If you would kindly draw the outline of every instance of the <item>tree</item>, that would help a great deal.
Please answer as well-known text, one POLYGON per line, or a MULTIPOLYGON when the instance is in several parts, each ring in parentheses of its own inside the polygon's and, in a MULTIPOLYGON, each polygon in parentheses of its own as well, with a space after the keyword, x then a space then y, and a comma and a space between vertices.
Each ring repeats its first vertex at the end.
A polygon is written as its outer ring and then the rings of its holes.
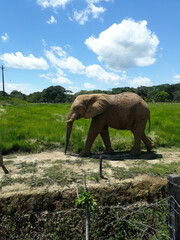
POLYGON ((66 92, 65 88, 64 88, 60 86, 50 86, 52 87, 48 87, 48 88, 43 90, 42 95, 43 102, 56 103, 62 103, 66 101, 66 96, 65 92, 66 92))
POLYGON ((27 101, 33 103, 38 103, 43 102, 42 96, 42 92, 35 92, 31 94, 27 97, 27 101))
POLYGON ((143 98, 143 99, 147 98, 147 95, 148 91, 147 87, 141 86, 142 87, 138 87, 137 90, 137 94, 143 98))
POLYGON ((21 91, 14 90, 10 93, 10 97, 12 97, 17 98, 22 100, 26 100, 26 95, 20 92, 21 91))
POLYGON ((176 101, 180 101, 180 90, 176 91, 175 91, 173 95, 173 100, 176 101))
POLYGON ((167 92, 163 91, 160 91, 156 93, 155 97, 155 101, 158 102, 166 102, 170 100, 170 96, 167 92))
POLYGON ((4 97, 4 95, 5 93, 5 97, 7 97, 9 95, 5 92, 4 94, 2 90, 1 92, 0 90, 0 97, 4 97))

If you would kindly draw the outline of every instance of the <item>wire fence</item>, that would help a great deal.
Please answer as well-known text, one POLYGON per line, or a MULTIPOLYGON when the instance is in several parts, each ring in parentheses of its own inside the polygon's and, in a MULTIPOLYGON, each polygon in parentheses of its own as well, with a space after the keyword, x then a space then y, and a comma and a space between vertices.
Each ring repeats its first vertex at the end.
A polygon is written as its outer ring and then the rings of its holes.
MULTIPOLYGON (((88 239, 93 240, 172 240, 180 240, 180 177, 176 175, 169 175, 167 179, 168 189, 168 196, 163 199, 159 199, 151 203, 145 202, 122 205, 114 205, 96 206, 94 212, 90 213, 88 239)), ((86 239, 86 210, 79 207, 80 208, 74 208, 58 211, 51 211, 33 212, 21 217, 15 213, 12 217, 10 215, 5 221, 5 218, 0 219, 0 232, 3 228, 7 230, 3 235, 0 234, 0 239, 38 239, 42 240, 49 239, 63 240, 70 239, 76 240, 86 239)))
MULTIPOLYGON (((162 199, 150 204, 145 203, 140 206, 135 206, 134 204, 125 206, 109 206, 99 207, 93 215, 91 222, 91 231, 87 231, 93 236, 96 231, 96 238, 91 237, 91 239, 99 239, 108 240, 124 239, 122 240, 134 239, 141 240, 150 239, 167 240, 165 239, 174 240, 180 240, 180 177, 174 174, 168 176, 167 180, 168 184, 168 196, 166 199, 162 199), (98 217, 100 214, 101 218, 107 220, 102 222, 104 226, 100 226, 98 217), (98 234, 98 224, 100 229, 98 234)), ((90 237, 86 235, 86 240, 90 237)))
MULTIPOLYGON (((122 239, 126 240, 127 239, 160 239, 164 240, 169 239, 168 220, 168 198, 154 202, 156 203, 136 206, 131 205, 126 207, 122 206, 113 206, 99 207, 93 217, 92 217, 90 226, 93 228, 95 224, 97 233, 98 224, 98 220, 96 215, 101 215, 103 219, 108 219, 103 223, 104 227, 98 226, 100 227, 99 231, 99 235, 96 235, 96 239, 102 239, 106 240, 112 239, 110 240, 122 239), (113 219, 113 221, 110 220, 113 219)), ((93 229, 91 229, 90 233, 92 233, 93 229)))

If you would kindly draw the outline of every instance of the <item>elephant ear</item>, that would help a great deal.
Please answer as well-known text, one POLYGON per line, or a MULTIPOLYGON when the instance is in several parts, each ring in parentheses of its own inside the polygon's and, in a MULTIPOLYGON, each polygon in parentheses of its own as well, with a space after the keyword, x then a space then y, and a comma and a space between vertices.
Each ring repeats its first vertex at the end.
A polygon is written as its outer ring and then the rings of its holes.
POLYGON ((91 98, 88 102, 87 110, 86 111, 84 115, 85 118, 92 118, 97 116, 105 112, 109 105, 109 103, 107 99, 103 96, 100 96, 96 95, 92 97, 91 98))

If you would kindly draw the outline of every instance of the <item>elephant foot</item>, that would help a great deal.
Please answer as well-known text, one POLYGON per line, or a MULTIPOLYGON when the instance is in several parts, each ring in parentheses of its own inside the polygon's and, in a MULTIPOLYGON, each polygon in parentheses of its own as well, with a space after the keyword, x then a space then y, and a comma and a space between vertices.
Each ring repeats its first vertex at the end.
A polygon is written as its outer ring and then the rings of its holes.
POLYGON ((140 153, 140 150, 138 150, 132 149, 130 153, 133 157, 134 156, 140 155, 141 151, 140 153))
POLYGON ((151 145, 147 146, 147 151, 150 152, 155 146, 153 142, 151 145))
POLYGON ((89 151, 82 150, 79 154, 80 157, 89 157, 91 154, 91 152, 89 151))
POLYGON ((114 150, 111 148, 109 149, 107 149, 102 153, 107 154, 113 154, 114 150))

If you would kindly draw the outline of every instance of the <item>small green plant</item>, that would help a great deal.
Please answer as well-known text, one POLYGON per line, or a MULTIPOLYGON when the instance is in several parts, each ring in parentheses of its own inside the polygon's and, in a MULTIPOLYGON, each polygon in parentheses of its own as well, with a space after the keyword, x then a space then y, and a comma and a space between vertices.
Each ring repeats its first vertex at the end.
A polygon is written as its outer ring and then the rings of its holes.
POLYGON ((84 209, 88 208, 89 212, 89 213, 93 213, 94 209, 97 204, 95 200, 93 199, 92 194, 87 188, 86 191, 85 191, 78 195, 78 196, 75 202, 75 207, 78 207, 76 206, 81 205, 84 209))

